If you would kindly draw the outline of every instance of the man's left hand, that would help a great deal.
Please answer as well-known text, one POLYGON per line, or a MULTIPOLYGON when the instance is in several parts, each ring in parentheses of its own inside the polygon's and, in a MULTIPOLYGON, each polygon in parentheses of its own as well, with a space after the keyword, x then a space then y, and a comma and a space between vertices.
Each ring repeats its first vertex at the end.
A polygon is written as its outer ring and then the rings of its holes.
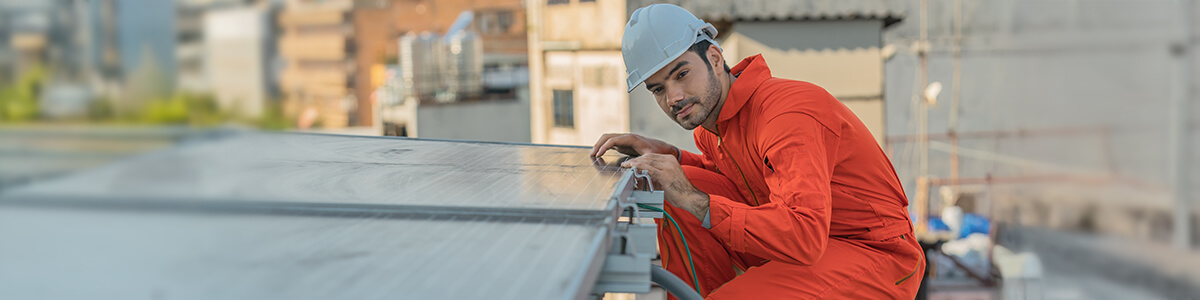
POLYGON ((694 215, 698 220, 702 220, 708 211, 709 207, 709 196, 696 188, 687 178, 680 164, 674 156, 667 154, 658 154, 650 153, 624 162, 621 167, 635 167, 639 170, 644 170, 648 172, 655 185, 664 190, 664 199, 674 206, 685 210, 694 215))

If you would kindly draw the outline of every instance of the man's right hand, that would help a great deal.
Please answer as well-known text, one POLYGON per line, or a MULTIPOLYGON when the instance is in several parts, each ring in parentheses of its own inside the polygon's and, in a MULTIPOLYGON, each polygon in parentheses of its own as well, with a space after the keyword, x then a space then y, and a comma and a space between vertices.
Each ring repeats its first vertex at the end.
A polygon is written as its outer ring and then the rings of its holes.
POLYGON ((602 135, 595 145, 589 156, 601 156, 610 149, 614 149, 623 154, 634 156, 639 156, 644 154, 653 153, 667 154, 674 156, 678 159, 680 154, 678 148, 665 142, 659 140, 648 138, 635 134, 616 134, 610 133, 602 135))

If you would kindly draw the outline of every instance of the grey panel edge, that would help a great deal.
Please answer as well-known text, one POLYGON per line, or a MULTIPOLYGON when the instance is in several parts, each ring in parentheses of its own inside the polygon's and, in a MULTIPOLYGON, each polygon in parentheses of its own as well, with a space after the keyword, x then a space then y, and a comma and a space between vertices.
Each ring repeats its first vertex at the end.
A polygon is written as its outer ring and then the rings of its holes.
POLYGON ((621 179, 613 186, 614 192, 610 198, 608 206, 612 214, 606 217, 602 230, 602 234, 597 235, 598 240, 593 241, 592 252, 587 254, 588 259, 580 269, 581 273, 575 276, 576 280, 572 281, 577 284, 571 299, 590 299, 597 281, 604 266, 611 245, 612 237, 623 209, 621 203, 631 196, 636 184, 632 170, 624 170, 621 179))
POLYGON ((591 244, 590 253, 586 254, 585 258, 591 258, 585 260, 583 265, 579 267, 579 272, 574 276, 573 287, 570 287, 566 290, 573 291, 570 299, 590 299, 597 280, 603 267, 611 241, 612 228, 615 224, 610 223, 608 226, 601 229, 601 234, 597 234, 591 244))
POLYGON ((137 199, 106 197, 57 197, 35 196, 0 197, 0 206, 37 207, 55 209, 73 209, 121 211, 166 212, 181 213, 298 216, 343 218, 416 219, 448 219, 486 217, 496 221, 528 223, 547 222, 562 222, 568 224, 599 224, 607 221, 614 215, 607 210, 556 209, 440 206, 343 203, 307 203, 249 200, 186 200, 165 202, 152 199, 137 199))
POLYGON ((585 149, 590 149, 591 147, 586 146, 566 145, 542 144, 515 142, 485 141, 448 139, 434 138, 419 138, 392 136, 376 136, 354 135, 347 135, 327 133, 311 132, 281 132, 277 134, 298 135, 311 135, 316 136, 339 137, 357 138, 380 139, 403 140, 408 141, 431 142, 446 142, 457 143, 480 144, 512 145, 517 146, 557 147, 560 148, 585 149))

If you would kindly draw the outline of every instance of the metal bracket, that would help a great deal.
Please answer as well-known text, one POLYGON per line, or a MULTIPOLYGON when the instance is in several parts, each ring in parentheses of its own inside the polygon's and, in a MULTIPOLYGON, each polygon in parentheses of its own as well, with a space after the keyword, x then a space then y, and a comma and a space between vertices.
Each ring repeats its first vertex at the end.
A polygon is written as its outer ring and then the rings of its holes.
POLYGON ((623 212, 623 216, 634 218, 640 217, 657 218, 663 218, 662 213, 647 209, 636 207, 636 203, 655 207, 659 209, 663 209, 664 196, 664 192, 659 190, 655 190, 653 183, 646 170, 638 170, 635 166, 632 170, 635 183, 645 183, 645 190, 634 190, 629 197, 634 201, 637 212, 631 214, 623 212))
POLYGON ((597 294, 613 292, 622 293, 648 293, 650 289, 650 279, 651 262, 656 252, 657 231, 655 224, 618 223, 613 233, 611 245, 593 291, 597 294))
POLYGON ((651 191, 655 190, 652 183, 651 178, 646 170, 639 170, 635 167, 631 168, 635 180, 639 179, 644 179, 647 187, 647 190, 651 191))
POLYGON ((609 248, 593 289, 594 295, 612 292, 627 293, 649 293, 651 284, 651 261, 657 253, 657 226, 651 222, 641 222, 641 218, 662 218, 661 213, 639 208, 638 204, 650 205, 661 208, 663 204, 663 191, 653 191, 649 176, 646 171, 633 169, 628 181, 623 181, 622 185, 625 192, 615 195, 620 216, 629 218, 629 222, 617 222, 611 230, 609 248), (638 185, 648 190, 637 189, 638 185))
MULTIPOLYGON (((664 191, 633 191, 631 196, 636 204, 648 205, 659 209, 663 209, 664 197, 664 191)), ((662 213, 648 209, 638 207, 637 210, 638 210, 637 214, 641 217, 646 218, 654 218, 658 219, 663 218, 662 213)))

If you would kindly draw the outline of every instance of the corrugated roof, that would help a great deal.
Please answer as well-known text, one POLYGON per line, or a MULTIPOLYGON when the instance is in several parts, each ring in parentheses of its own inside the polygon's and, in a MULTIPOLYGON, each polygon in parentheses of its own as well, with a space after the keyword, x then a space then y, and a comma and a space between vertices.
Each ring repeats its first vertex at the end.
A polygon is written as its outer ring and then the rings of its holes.
POLYGON ((736 1, 720 0, 628 0, 627 5, 629 13, 638 8, 657 3, 669 3, 678 5, 690 11, 697 16, 710 22, 719 21, 774 20, 843 19, 880 19, 885 21, 885 26, 894 24, 904 17, 905 1, 885 0, 740 0, 736 1))

